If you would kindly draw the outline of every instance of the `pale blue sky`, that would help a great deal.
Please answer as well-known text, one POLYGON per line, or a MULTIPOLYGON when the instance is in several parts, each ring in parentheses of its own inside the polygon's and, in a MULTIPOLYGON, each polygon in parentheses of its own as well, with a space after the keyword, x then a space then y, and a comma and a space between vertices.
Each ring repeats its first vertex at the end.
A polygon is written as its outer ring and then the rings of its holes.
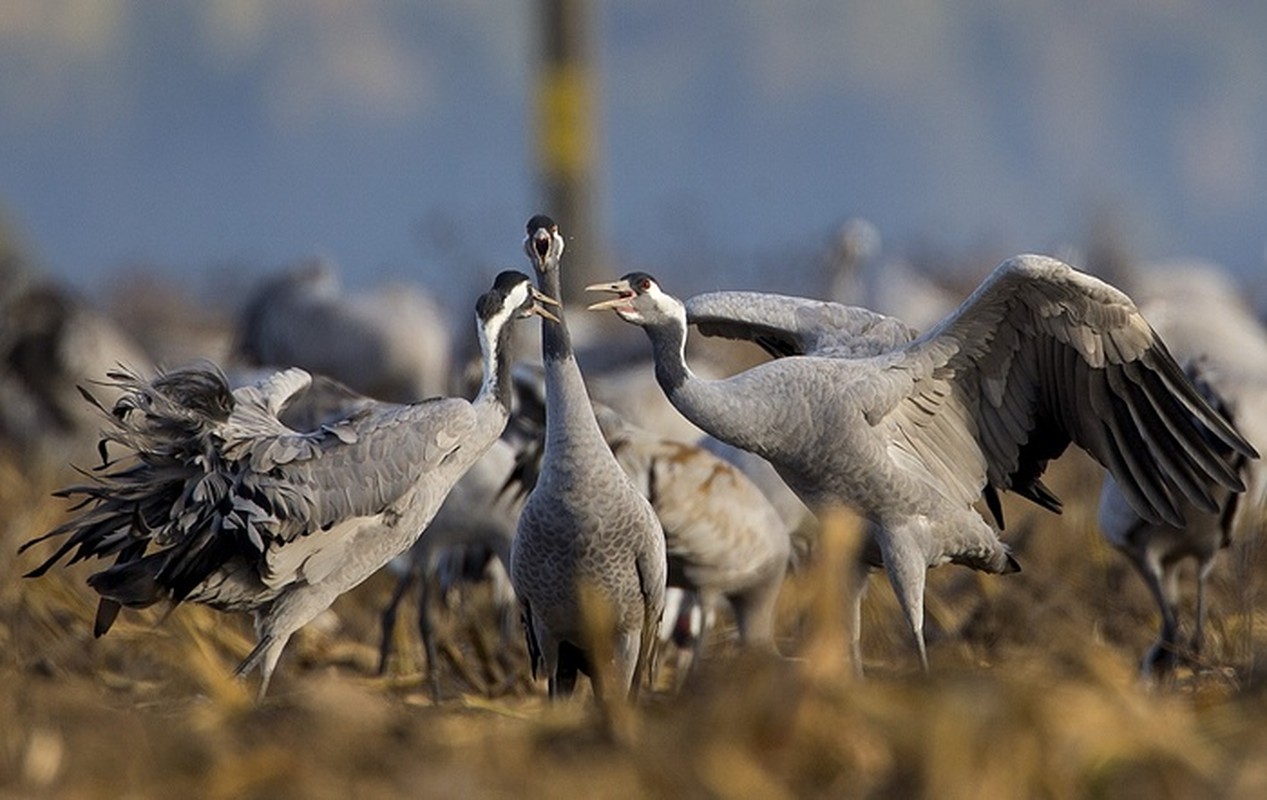
MULTIPOLYGON (((603 0, 597 11, 602 146, 601 207, 612 248, 623 264, 679 276, 690 291, 707 284, 808 290, 811 261, 834 227, 851 214, 870 217, 897 250, 1048 251, 1083 238, 1093 214, 1112 207, 1140 256, 1200 255, 1255 278, 1263 273, 1267 200, 1267 3, 1194 0, 870 0, 866 2, 603 0)), ((388 275, 465 288, 506 266, 521 266, 522 222, 538 209, 531 166, 532 3, 473 0, 366 2, 286 1, 6 0, 0 7, 0 203, 52 273, 89 288, 130 263, 150 264, 197 287, 218 268, 269 269, 317 253, 334 259, 354 286, 388 275)))

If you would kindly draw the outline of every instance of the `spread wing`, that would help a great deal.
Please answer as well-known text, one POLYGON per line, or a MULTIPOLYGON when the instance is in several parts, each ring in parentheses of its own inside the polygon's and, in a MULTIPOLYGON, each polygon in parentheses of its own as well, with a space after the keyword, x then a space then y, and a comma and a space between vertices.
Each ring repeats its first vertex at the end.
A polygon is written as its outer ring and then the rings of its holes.
POLYGON ((703 335, 754 341, 773 356, 808 355, 831 357, 868 357, 887 352, 903 345, 915 338, 916 332, 900 320, 857 307, 791 296, 751 292, 714 292, 694 296, 685 301, 688 322, 695 325, 703 335))
POLYGON ((884 405, 866 409, 869 421, 890 427, 894 455, 926 473, 935 484, 970 503, 986 485, 1016 492, 1052 509, 1060 503, 1040 482, 1046 464, 1073 441, 1111 471, 1134 509, 1146 520, 1182 525, 1181 498, 1211 512, 1216 506, 1210 490, 1215 483, 1239 491, 1243 483, 1210 443, 1218 442, 1246 456, 1257 456, 1252 447, 1199 394, 1130 299, 1121 292, 1054 259, 1026 254, 1005 261, 954 314, 891 357, 881 379, 893 383, 884 405))

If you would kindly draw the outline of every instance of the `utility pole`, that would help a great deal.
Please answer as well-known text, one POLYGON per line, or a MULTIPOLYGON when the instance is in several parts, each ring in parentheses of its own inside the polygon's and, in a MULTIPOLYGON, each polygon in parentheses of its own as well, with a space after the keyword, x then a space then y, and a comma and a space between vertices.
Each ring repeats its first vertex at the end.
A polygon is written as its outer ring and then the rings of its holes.
POLYGON ((592 0, 539 0, 540 46, 535 113, 538 174, 546 207, 541 210, 555 218, 566 240, 566 269, 561 273, 564 299, 579 300, 584 286, 606 277, 605 246, 596 208, 595 176, 597 125, 592 51, 592 0))

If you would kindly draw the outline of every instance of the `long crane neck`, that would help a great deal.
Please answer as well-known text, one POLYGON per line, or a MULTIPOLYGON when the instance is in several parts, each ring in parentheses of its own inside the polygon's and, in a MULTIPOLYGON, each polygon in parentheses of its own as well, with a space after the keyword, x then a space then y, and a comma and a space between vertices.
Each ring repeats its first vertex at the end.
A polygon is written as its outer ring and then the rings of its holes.
MULTIPOLYGON (((545 369, 546 391, 547 449, 551 442, 561 443, 564 436, 582 436, 602 441, 602 435, 595 418, 585 384, 574 354, 564 310, 561 306, 557 312, 560 323, 543 325, 542 340, 542 356, 545 369)), ((542 291, 552 297, 560 297, 561 282, 557 265, 553 269, 537 270, 538 282, 542 291)))
POLYGON ((689 382, 699 380, 691 371, 685 360, 685 347, 687 331, 685 319, 675 321, 647 328, 653 349, 653 357, 657 381, 667 396, 671 398, 689 382))
POLYGON ((514 321, 507 321, 492 332, 482 326, 479 331, 479 341, 482 359, 482 379, 480 389, 473 403, 480 412, 490 411, 494 419, 501 417, 503 427, 509 415, 512 402, 513 386, 511 378, 511 333, 514 321))
POLYGON ((670 321, 644 327, 651 341, 657 381, 674 407, 695 425, 719 439, 745 449, 751 449, 759 443, 751 435, 755 432, 745 422, 754 420, 751 414, 761 415, 762 398, 745 396, 741 392, 729 391, 725 381, 704 379, 695 374, 687 364, 685 356, 687 325, 684 313, 670 321))
MULTIPOLYGON (((556 325, 544 325, 542 333, 542 351, 543 359, 547 364, 551 360, 562 360, 574 358, 570 334, 564 321, 564 312, 561 306, 558 313, 561 323, 556 325)), ((557 266, 546 270, 538 269, 536 273, 540 290, 551 297, 560 298, 561 282, 557 266)))

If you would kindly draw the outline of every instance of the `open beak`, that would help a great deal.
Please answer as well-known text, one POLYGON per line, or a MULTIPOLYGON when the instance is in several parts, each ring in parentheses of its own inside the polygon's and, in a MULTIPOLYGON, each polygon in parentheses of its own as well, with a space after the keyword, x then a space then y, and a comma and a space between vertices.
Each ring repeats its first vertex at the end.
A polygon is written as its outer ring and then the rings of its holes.
POLYGON ((544 261, 548 253, 551 240, 551 231, 545 228, 539 228, 534 233, 532 237, 532 245, 541 260, 544 261))
POLYGON ((534 302, 527 310, 525 314, 535 314, 559 324, 560 319, 546 307, 547 305, 557 307, 561 306, 558 301, 532 286, 531 291, 534 302))
POLYGON ((625 306, 636 296, 627 280, 622 280, 611 283, 602 283, 586 286, 584 291, 607 292, 618 296, 597 302, 587 306, 587 310, 596 311, 619 308, 625 306))

